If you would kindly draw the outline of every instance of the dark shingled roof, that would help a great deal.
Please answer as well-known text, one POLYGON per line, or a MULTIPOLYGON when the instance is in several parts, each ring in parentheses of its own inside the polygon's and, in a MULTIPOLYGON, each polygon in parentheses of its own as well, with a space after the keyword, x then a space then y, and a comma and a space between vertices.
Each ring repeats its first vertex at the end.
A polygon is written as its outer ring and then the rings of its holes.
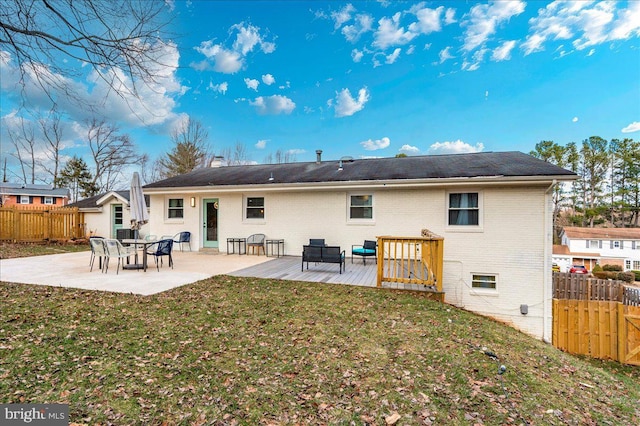
POLYGON ((354 181, 377 181, 502 176, 507 177, 539 177, 548 176, 574 178, 575 173, 520 152, 486 152, 482 153, 422 156, 415 156, 400 158, 383 158, 348 160, 342 160, 343 169, 338 171, 340 160, 314 162, 232 166, 197 169, 189 173, 158 181, 144 186, 144 188, 168 188, 240 185, 347 182, 354 181), (268 180, 273 175, 273 180, 268 180))
MULTIPOLYGON (((94 208, 99 207, 96 202, 110 192, 116 193, 128 201, 130 201, 130 191, 126 190, 121 191, 111 191, 99 194, 76 202, 68 205, 68 207, 89 208, 94 208)), ((148 207, 150 203, 150 199, 148 195, 145 195, 145 200, 148 207)))

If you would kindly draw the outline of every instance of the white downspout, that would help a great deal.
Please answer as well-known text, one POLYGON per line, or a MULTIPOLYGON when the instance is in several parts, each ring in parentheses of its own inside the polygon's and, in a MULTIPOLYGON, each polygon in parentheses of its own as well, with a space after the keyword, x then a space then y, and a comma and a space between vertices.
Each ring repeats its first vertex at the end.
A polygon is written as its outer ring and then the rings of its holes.
POLYGON ((551 199, 549 194, 557 184, 557 180, 555 178, 549 187, 545 190, 544 197, 544 248, 543 253, 544 259, 543 263, 544 267, 543 277, 543 341, 547 343, 552 343, 552 327, 551 282, 551 269, 550 260, 552 256, 553 230, 552 223, 553 225, 552 215, 553 215, 551 199))

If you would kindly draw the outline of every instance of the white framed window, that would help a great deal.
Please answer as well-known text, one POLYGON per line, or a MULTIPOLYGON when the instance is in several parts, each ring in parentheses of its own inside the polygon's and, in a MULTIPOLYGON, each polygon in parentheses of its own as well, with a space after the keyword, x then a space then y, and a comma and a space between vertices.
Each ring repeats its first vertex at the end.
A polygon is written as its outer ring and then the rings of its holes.
POLYGON ((44 199, 44 204, 49 205, 50 205, 54 204, 53 199, 53 197, 49 196, 45 196, 44 199))
POLYGON ((30 204, 30 197, 28 196, 22 195, 20 196, 19 197, 19 203, 22 204, 30 204))
POLYGON ((473 289, 480 290, 497 290, 497 276, 494 274, 472 274, 472 278, 471 285, 473 289))
POLYGON ((640 250, 640 241, 632 241, 632 249, 640 250))
POLYGON ((167 205, 167 219, 182 219, 184 216, 184 198, 169 198, 167 205))
POLYGON ((616 248, 617 249, 621 247, 621 242, 619 241, 612 241, 612 248, 616 248))
POLYGON ((633 270, 640 270, 640 261, 636 260, 634 260, 633 263, 633 270))
POLYGON ((586 247, 589 248, 602 248, 602 241, 600 240, 587 240, 586 247))
POLYGON ((625 270, 630 270, 631 268, 632 263, 630 259, 626 259, 625 262, 625 270))
POLYGON ((254 219, 258 219, 263 220, 265 217, 265 197, 245 197, 245 218, 250 220, 254 219))
POLYGON ((351 221, 373 221, 373 194, 349 194, 349 211, 348 216, 351 221))
POLYGON ((477 192, 448 192, 447 225, 457 227, 479 227, 481 224, 481 206, 482 200, 481 193, 477 192))

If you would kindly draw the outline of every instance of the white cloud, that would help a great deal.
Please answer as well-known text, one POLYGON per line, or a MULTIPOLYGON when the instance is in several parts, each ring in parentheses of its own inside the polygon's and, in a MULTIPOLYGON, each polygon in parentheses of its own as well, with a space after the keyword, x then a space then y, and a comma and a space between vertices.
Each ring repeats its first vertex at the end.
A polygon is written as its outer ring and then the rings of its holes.
MULTIPOLYGON (((232 74, 240 70, 244 64, 244 60, 240 53, 226 49, 218 44, 213 44, 212 41, 203 41, 200 46, 195 48, 195 50, 203 54, 208 59, 214 63, 212 69, 217 72, 228 74, 232 74)), ((191 64, 197 69, 201 70, 209 68, 209 62, 204 61, 202 62, 191 64)))
POLYGON ((228 74, 233 74, 242 69, 245 65, 246 56, 258 46, 263 53, 268 54, 274 52, 276 47, 275 43, 266 41, 264 37, 260 33, 260 28, 252 25, 247 25, 240 23, 232 26, 229 30, 230 33, 237 32, 235 40, 231 48, 226 47, 221 44, 216 44, 211 40, 203 41, 195 50, 204 55, 206 59, 202 61, 192 63, 191 66, 198 70, 212 69, 217 72, 228 74))
POLYGON ((460 140, 457 140, 452 142, 448 141, 444 142, 437 142, 433 144, 429 147, 428 154, 446 154, 469 153, 480 152, 484 149, 484 145, 482 143, 478 143, 474 146, 464 142, 460 140))
POLYGON ((357 63, 360 62, 363 57, 364 53, 361 51, 357 49, 353 49, 351 53, 351 58, 352 56, 353 61, 357 63))
POLYGON ((511 1, 501 1, 473 6, 463 22, 462 25, 467 27, 463 48, 466 51, 470 51, 485 43, 496 31, 496 28, 502 23, 509 20, 513 16, 519 15, 524 11, 526 3, 520 0, 513 0, 511 1))
POLYGON ((636 36, 640 35, 640 2, 636 1, 630 1, 627 9, 620 10, 618 14, 619 18, 613 25, 613 28, 610 33, 610 38, 613 40, 627 39, 631 37, 635 34, 636 36))
POLYGON ((341 31, 347 41, 354 43, 358 41, 362 35, 372 30, 373 23, 373 19, 370 15, 364 14, 358 14, 355 19, 355 23, 351 25, 344 26, 341 31))
POLYGON ((589 57, 595 54, 595 49, 591 49, 587 54, 586 56, 589 57))
POLYGON ((577 116, 573 118, 572 121, 573 123, 574 121, 574 123, 579 121, 579 119, 577 116))
POLYGON ((349 3, 343 7, 343 8, 336 12, 331 12, 331 17, 334 21, 334 27, 337 31, 342 25, 351 20, 351 16, 356 10, 353 5, 349 3))
POLYGON ((556 1, 539 10, 538 15, 530 20, 530 33, 522 47, 526 55, 544 50, 544 43, 548 41, 573 39, 572 43, 575 48, 579 50, 607 42, 629 38, 640 34, 640 2, 630 1, 627 8, 616 9, 616 3, 603 1, 597 2, 590 1, 560 2, 556 1))
POLYGON ((413 155, 417 154, 421 151, 417 147, 406 144, 399 149, 399 152, 404 153, 408 155, 413 155))
POLYGON ((223 82, 219 84, 213 84, 213 82, 210 82, 208 87, 207 88, 208 90, 212 90, 220 93, 225 94, 228 89, 228 84, 227 82, 223 82))
POLYGON ((412 55, 415 51, 415 45, 411 45, 411 47, 410 45, 406 52, 407 55, 412 55))
POLYGON ((494 50, 491 58, 495 61, 500 61, 509 60, 511 57, 511 52, 515 46, 516 41, 512 40, 511 41, 507 41, 494 50))
POLYGON ((400 48, 396 48, 392 54, 386 55, 386 59, 385 63, 388 64, 392 64, 396 61, 399 56, 401 52, 401 50, 400 48))
POLYGON ((636 121, 631 123, 627 126, 622 129, 621 132, 624 133, 628 133, 640 131, 640 122, 636 121))
POLYGON ((293 155, 297 155, 304 154, 306 151, 303 149, 291 149, 286 151, 288 152, 286 153, 293 155))
POLYGON ((259 140, 255 145, 256 148, 259 149, 264 149, 266 147, 268 140, 259 140))
POLYGON ((265 97, 260 96, 253 101, 249 101, 249 104, 255 107, 260 115, 268 115, 289 114, 294 110, 296 105, 292 100, 285 96, 277 95, 265 97))
POLYGON ((439 56, 439 63, 441 64, 450 59, 454 58, 454 56, 450 54, 450 50, 451 48, 452 47, 448 46, 446 48, 440 51, 439 56))
POLYGON ((417 17, 418 21, 409 25, 409 30, 415 33, 424 34, 429 34, 433 32, 438 32, 442 30, 441 21, 441 16, 445 6, 441 6, 436 9, 432 9, 424 7, 422 2, 416 7, 414 6, 411 10, 417 17))
POLYGON ((262 75, 262 79, 263 83, 269 86, 275 83, 275 78, 270 74, 264 74, 266 75, 262 75))
POLYGON ((445 13, 445 25, 449 25, 456 22, 458 21, 455 18, 455 9, 449 8, 448 8, 445 13))
MULTIPOLYGON (((346 88, 336 94, 335 103, 335 117, 341 117, 350 116, 363 109, 365 104, 369 99, 369 94, 366 87, 358 90, 358 99, 352 98, 350 91, 346 88)), ((328 101, 328 105, 331 106, 329 103, 328 101)))
POLYGON ((378 140, 374 140, 370 139, 366 141, 360 142, 360 145, 366 150, 377 150, 387 148, 390 144, 390 140, 388 137, 384 137, 378 140))
POLYGON ((399 22, 401 15, 399 11, 391 18, 381 18, 378 22, 379 25, 374 34, 375 39, 373 42, 373 46, 382 50, 388 49, 388 47, 406 44, 412 40, 416 35, 415 33, 405 30, 404 27, 400 27, 399 22))
POLYGON ((247 88, 257 91, 260 83, 257 79, 244 78, 244 83, 246 84, 247 88))

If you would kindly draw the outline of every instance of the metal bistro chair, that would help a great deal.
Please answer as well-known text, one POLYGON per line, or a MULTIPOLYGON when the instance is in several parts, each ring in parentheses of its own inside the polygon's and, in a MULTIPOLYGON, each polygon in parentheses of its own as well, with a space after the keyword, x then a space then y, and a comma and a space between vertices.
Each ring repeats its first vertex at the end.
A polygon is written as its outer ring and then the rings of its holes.
MULTIPOLYGON (((126 247, 121 244, 121 242, 116 239, 105 239, 104 242, 106 250, 106 257, 104 265, 104 273, 108 272, 109 263, 111 258, 113 257, 118 259, 117 267, 116 272, 118 275, 121 263, 121 259, 127 259, 131 256, 135 256, 136 252, 134 247, 126 247)), ((122 261, 122 267, 124 264, 122 261)))
POLYGON ((172 248, 175 240, 169 239, 163 239, 151 245, 147 249, 146 254, 154 256, 154 257, 158 272, 159 272, 159 267, 163 264, 162 257, 167 256, 169 259, 169 265, 173 270, 172 248))
POLYGON ((183 231, 173 236, 172 239, 176 244, 180 244, 180 250, 183 251, 183 244, 187 242, 189 249, 190 252, 191 250, 190 243, 190 239, 191 233, 187 231, 183 231))

